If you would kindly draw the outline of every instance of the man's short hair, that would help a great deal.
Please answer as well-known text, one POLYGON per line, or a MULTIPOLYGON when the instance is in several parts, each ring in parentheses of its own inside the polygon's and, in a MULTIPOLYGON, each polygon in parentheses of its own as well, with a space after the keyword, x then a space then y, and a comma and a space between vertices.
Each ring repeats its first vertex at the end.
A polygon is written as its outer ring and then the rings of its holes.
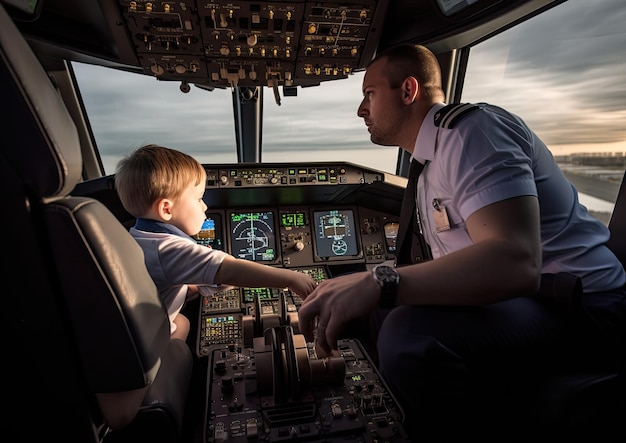
POLYGON ((442 85, 441 69, 438 61, 436 57, 429 49, 421 45, 405 44, 390 48, 380 53, 370 62, 368 66, 379 60, 385 59, 387 63, 385 67, 385 74, 387 77, 391 88, 399 88, 407 77, 415 77, 423 89, 430 95, 439 94, 443 94, 442 85))

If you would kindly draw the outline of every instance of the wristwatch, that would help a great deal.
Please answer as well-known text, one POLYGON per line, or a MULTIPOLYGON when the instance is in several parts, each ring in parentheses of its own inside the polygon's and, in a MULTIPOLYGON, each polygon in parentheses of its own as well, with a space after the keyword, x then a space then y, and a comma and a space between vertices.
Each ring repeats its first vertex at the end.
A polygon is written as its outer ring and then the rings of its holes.
POLYGON ((389 308, 394 306, 396 301, 397 289, 400 279, 399 274, 395 268, 387 265, 378 265, 373 268, 372 273, 374 279, 381 288, 379 306, 382 308, 389 308))

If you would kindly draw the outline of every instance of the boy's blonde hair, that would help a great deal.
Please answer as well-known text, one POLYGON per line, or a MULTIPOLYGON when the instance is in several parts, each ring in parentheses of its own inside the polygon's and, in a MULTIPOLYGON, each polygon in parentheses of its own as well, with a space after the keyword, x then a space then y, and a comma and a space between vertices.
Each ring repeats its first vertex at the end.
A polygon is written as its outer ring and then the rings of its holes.
POLYGON ((206 180, 206 172, 200 163, 188 154, 173 149, 151 144, 139 148, 118 162, 115 178, 115 185, 122 204, 127 211, 135 217, 141 217, 146 215, 155 201, 165 198, 176 200, 180 197, 184 189, 191 183, 196 186, 206 180))

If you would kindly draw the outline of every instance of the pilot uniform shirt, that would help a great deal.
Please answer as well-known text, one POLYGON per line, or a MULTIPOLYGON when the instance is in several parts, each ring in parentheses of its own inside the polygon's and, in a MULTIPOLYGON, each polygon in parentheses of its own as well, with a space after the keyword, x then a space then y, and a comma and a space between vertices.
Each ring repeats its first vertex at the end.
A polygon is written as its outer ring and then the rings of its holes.
POLYGON ((173 321, 184 305, 188 290, 188 285, 199 285, 201 290, 203 285, 214 285, 216 272, 226 256, 226 252, 218 250, 196 243, 193 239, 175 226, 143 219, 138 219, 136 225, 129 231, 143 250, 146 267, 158 290, 161 299, 166 308, 170 321, 170 332, 172 333, 177 329, 173 321))
POLYGON ((464 115, 456 121, 452 128, 437 126, 434 119, 436 112, 446 106, 441 102, 431 108, 420 129, 411 160, 426 164, 417 184, 417 205, 424 236, 431 249, 434 259, 471 245, 472 241, 466 228, 466 220, 474 212, 486 206, 506 199, 523 196, 539 197, 543 259, 542 273, 572 272, 582 278, 584 292, 595 292, 615 289, 624 285, 626 278, 622 265, 605 244, 610 234, 606 226, 587 212, 585 207, 579 203, 577 190, 564 176, 547 147, 527 126, 520 118, 498 107, 484 103, 477 104, 478 109, 464 115))

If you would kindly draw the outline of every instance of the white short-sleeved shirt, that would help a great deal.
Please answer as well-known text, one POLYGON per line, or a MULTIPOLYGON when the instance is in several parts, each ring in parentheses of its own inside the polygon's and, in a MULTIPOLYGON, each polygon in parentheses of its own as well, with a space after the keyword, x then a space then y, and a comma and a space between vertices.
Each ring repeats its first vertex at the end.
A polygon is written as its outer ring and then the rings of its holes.
POLYGON ((173 321, 182 308, 185 301, 189 285, 211 285, 216 284, 215 279, 216 272, 228 253, 198 244, 192 239, 169 233, 143 231, 132 226, 130 233, 140 245, 143 251, 147 269, 153 280, 159 292, 160 297, 166 308, 170 319, 171 334, 177 329, 173 321))
POLYGON ((433 116, 444 104, 435 104, 424 120, 416 141, 412 161, 420 161, 426 165, 418 181, 417 197, 424 234, 435 259, 473 244, 464 224, 468 217, 477 210, 498 201, 521 196, 535 196, 539 199, 544 273, 570 272, 581 276, 585 293, 614 289, 624 285, 626 278, 622 264, 605 245, 609 237, 609 229, 592 215, 579 203, 577 190, 565 177, 545 145, 520 118, 496 106, 479 103, 479 109, 466 114, 450 129, 436 127, 433 116), (435 214, 437 205, 445 208, 451 228, 446 230, 437 229, 435 214))

